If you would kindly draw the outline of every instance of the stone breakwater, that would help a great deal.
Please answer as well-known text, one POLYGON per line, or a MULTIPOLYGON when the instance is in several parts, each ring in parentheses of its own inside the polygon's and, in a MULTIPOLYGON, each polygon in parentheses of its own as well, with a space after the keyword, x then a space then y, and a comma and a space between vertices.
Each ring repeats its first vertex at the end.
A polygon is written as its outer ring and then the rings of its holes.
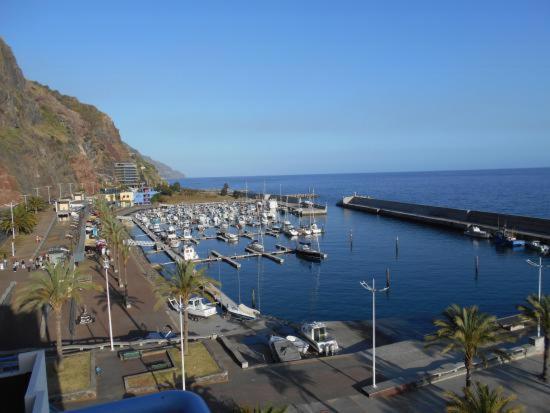
POLYGON ((459 230, 463 230, 473 224, 494 231, 505 228, 514 232, 522 238, 550 241, 550 220, 540 218, 506 214, 426 205, 384 200, 355 195, 342 198, 338 205, 344 208, 359 210, 375 214, 428 224, 448 227, 459 230))

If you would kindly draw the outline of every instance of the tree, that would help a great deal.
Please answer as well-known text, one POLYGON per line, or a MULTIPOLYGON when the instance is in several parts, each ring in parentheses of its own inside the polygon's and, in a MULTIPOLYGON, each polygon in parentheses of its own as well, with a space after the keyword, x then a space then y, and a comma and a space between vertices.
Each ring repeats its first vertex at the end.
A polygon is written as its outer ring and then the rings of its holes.
POLYGON ((229 188, 229 187, 228 183, 224 183, 223 187, 220 193, 220 195, 225 196, 227 196, 229 188))
POLYGON ((174 182, 170 187, 171 191, 177 193, 181 191, 181 184, 178 182, 174 182))
POLYGON ((452 350, 457 350, 463 353, 466 372, 466 387, 469 387, 471 383, 471 374, 473 367, 474 357, 479 356, 486 362, 486 354, 491 351, 501 357, 508 358, 505 353, 497 349, 488 347, 501 341, 505 338, 498 325, 495 317, 484 313, 480 312, 477 306, 463 307, 453 304, 442 313, 444 319, 438 319, 434 321, 434 325, 440 329, 434 334, 426 336, 427 346, 438 344, 443 344, 442 353, 446 353, 452 350))
POLYGON ((56 348, 58 357, 62 358, 62 336, 61 329, 63 305, 73 299, 78 303, 81 298, 81 291, 92 289, 100 289, 96 285, 90 282, 78 271, 74 269, 72 264, 68 262, 64 262, 56 265, 47 264, 44 272, 33 273, 29 282, 21 289, 16 297, 15 303, 21 310, 38 310, 47 305, 51 306, 55 316, 56 334, 56 348))
POLYGON ((43 211, 46 207, 46 202, 40 197, 33 196, 29 198, 28 203, 28 208, 35 211, 36 214, 39 211, 43 211))
MULTIPOLYGON (((168 279, 161 276, 157 277, 155 292, 158 299, 157 307, 166 303, 168 298, 180 299, 183 304, 185 354, 188 352, 188 311, 186 305, 190 298, 195 295, 207 297, 204 290, 205 286, 209 284, 218 285, 219 283, 205 275, 205 267, 196 271, 194 262, 181 261, 177 261, 175 270, 168 279)), ((180 308, 180 318, 182 312, 180 308)))
MULTIPOLYGON (((112 257, 114 257, 114 272, 117 273, 119 272, 120 264, 120 250, 123 244, 125 234, 124 229, 122 225, 114 216, 110 215, 105 217, 102 222, 102 234, 106 239, 112 251, 112 257)), ((118 275, 119 288, 122 288, 123 284, 119 273, 118 275)))
MULTIPOLYGON (((27 234, 32 233, 37 223, 36 216, 32 213, 26 210, 25 205, 18 205, 13 208, 13 225, 16 232, 21 233, 27 234)), ((12 231, 12 224, 11 213, 10 208, 2 213, 0 224, 0 230, 8 234, 12 231)))
POLYGON ((524 410, 522 406, 518 406, 510 407, 509 404, 518 398, 514 394, 507 396, 503 395, 503 390, 501 386, 494 390, 490 389, 488 386, 479 382, 476 382, 474 390, 470 388, 466 387, 462 390, 465 395, 461 396, 453 392, 446 392, 445 395, 450 399, 446 409, 447 413, 519 413, 524 410))
POLYGON ((550 341, 550 295, 542 295, 540 301, 536 294, 532 294, 527 297, 527 305, 518 305, 517 308, 521 313, 522 318, 537 323, 540 321, 541 330, 544 337, 543 371, 541 376, 544 381, 548 383, 548 364, 550 341))
POLYGON ((128 297, 128 290, 127 271, 127 267, 128 261, 130 257, 130 246, 124 243, 123 243, 120 249, 120 252, 123 265, 123 273, 124 295, 124 300, 125 304, 129 304, 127 303, 128 297))

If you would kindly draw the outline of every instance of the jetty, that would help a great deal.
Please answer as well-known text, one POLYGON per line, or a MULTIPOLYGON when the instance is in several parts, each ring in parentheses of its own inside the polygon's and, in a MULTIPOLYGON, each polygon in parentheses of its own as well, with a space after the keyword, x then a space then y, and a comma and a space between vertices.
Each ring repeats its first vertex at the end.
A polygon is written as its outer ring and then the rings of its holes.
POLYGON ((463 231, 468 227, 472 225, 478 226, 493 232, 503 229, 507 229, 524 239, 533 240, 550 241, 550 219, 523 216, 481 211, 460 209, 402 202, 378 199, 366 196, 353 195, 343 198, 337 205, 344 208, 362 211, 378 215, 401 219, 463 231))

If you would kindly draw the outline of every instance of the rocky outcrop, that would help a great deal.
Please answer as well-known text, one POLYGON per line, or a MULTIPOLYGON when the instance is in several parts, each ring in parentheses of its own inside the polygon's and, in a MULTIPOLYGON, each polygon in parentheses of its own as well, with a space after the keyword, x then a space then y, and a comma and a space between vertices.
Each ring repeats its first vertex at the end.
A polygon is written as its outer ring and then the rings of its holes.
POLYGON ((59 183, 66 184, 73 183, 73 189, 80 187, 89 191, 94 183, 96 188, 113 180, 114 162, 131 161, 138 163, 138 169, 150 184, 156 184, 162 180, 157 170, 151 162, 143 158, 138 152, 130 150, 121 139, 119 132, 110 118, 93 106, 79 102, 76 98, 64 95, 36 82, 25 79, 9 46, 0 38, 0 203, 18 199, 21 193, 34 193, 36 187, 55 186, 59 183))

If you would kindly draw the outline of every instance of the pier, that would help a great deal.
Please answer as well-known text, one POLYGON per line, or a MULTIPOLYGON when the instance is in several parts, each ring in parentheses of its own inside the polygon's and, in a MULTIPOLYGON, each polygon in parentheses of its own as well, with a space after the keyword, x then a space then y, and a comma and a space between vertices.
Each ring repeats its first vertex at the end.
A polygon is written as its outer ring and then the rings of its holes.
POLYGON ((337 204, 344 208, 358 210, 378 215, 385 216, 432 225, 441 226, 457 230, 464 231, 469 225, 475 225, 494 232, 504 228, 527 240, 533 240, 550 241, 550 219, 523 216, 471 210, 467 210, 443 207, 384 200, 363 196, 352 195, 343 199, 337 204))

